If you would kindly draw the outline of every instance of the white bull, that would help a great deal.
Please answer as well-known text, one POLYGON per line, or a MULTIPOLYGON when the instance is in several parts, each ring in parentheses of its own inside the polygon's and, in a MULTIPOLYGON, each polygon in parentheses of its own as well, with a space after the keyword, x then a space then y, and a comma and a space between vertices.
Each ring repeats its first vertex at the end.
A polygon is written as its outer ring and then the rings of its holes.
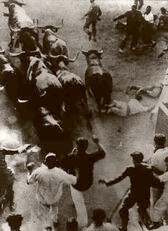
POLYGON ((35 26, 33 20, 30 18, 22 7, 14 3, 11 3, 8 8, 9 10, 9 14, 8 25, 11 32, 11 40, 9 45, 10 49, 13 49, 19 46, 18 40, 19 42, 18 34, 21 29, 26 27, 29 28, 35 28, 35 26))
POLYGON ((34 28, 34 24, 32 19, 28 16, 23 8, 14 3, 13 3, 9 5, 9 28, 16 29, 20 29, 25 27, 34 28))

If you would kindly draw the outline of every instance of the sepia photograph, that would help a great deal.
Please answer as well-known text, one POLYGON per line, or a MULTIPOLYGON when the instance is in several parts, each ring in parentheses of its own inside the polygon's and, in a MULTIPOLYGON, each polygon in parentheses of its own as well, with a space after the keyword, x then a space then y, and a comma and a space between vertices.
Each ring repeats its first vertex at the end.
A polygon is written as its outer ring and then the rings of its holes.
POLYGON ((0 5, 0 183, 0 231, 146 231, 150 230, 163 231, 168 231, 168 0, 1 0, 0 5))

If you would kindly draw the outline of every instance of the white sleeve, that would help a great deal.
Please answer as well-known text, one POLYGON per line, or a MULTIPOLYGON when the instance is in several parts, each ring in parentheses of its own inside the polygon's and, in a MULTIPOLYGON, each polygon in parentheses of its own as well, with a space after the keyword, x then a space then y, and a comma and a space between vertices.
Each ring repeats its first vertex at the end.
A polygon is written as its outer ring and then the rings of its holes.
POLYGON ((75 185, 77 181, 77 180, 76 176, 74 176, 71 174, 69 174, 64 171, 64 180, 66 184, 71 185, 75 185))
POLYGON ((158 163, 158 160, 156 152, 154 155, 153 153, 153 156, 151 158, 151 166, 156 167, 158 163))
POLYGON ((36 170, 31 173, 33 174, 29 174, 28 172, 27 178, 27 182, 28 184, 32 184, 36 182, 37 180, 37 171, 36 170))
POLYGON ((168 180, 168 172, 165 172, 165 173, 159 176, 158 176, 161 182, 167 182, 168 180))
POLYGON ((105 223, 105 227, 109 230, 107 231, 119 231, 117 227, 115 225, 108 222, 109 223, 105 223))

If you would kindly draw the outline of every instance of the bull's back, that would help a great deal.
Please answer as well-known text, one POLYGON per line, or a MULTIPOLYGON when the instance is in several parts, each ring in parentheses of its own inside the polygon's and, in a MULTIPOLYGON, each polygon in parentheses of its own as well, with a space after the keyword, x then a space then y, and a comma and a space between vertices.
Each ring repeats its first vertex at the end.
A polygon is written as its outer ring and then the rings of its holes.
POLYGON ((50 36, 44 36, 43 43, 43 52, 47 54, 48 54, 50 51, 52 55, 66 55, 68 58, 68 51, 67 46, 65 41, 56 37, 56 41, 52 43, 52 41, 50 41, 50 36))
POLYGON ((64 89, 67 93, 68 94, 73 97, 74 97, 74 100, 76 96, 81 97, 83 97, 83 94, 85 94, 85 85, 83 81, 82 81, 80 77, 73 73, 67 71, 66 70, 63 74, 58 77, 58 78, 62 85, 64 89))
POLYGON ((103 92, 110 91, 111 93, 113 85, 112 78, 112 77, 109 72, 104 71, 102 67, 100 66, 91 66, 87 68, 85 75, 85 80, 87 87, 89 87, 94 91, 99 91, 103 93, 103 92))

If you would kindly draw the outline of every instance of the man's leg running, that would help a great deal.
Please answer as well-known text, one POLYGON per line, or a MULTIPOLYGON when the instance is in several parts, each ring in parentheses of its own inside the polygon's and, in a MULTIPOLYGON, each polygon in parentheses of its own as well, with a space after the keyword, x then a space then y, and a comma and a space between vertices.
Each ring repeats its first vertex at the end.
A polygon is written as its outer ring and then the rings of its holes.
POLYGON ((89 28, 91 24, 90 19, 88 18, 86 18, 86 21, 84 26, 83 29, 84 30, 87 35, 88 33, 89 39, 90 40, 91 40, 91 36, 92 34, 89 28))
POLYGON ((70 186, 71 193, 72 199, 73 200, 76 211, 77 217, 77 221, 79 226, 82 227, 86 227, 88 223, 88 217, 86 208, 84 199, 83 194, 83 193, 77 190, 72 186, 70 186))
POLYGON ((136 202, 135 199, 132 194, 129 194, 124 201, 122 207, 119 212, 121 219, 122 223, 122 227, 121 230, 123 231, 127 231, 127 227, 129 218, 129 212, 128 212, 131 207, 133 207, 133 206, 135 203, 136 202))
POLYGON ((96 41, 96 32, 97 34, 96 27, 96 22, 92 22, 92 28, 93 40, 96 41))

